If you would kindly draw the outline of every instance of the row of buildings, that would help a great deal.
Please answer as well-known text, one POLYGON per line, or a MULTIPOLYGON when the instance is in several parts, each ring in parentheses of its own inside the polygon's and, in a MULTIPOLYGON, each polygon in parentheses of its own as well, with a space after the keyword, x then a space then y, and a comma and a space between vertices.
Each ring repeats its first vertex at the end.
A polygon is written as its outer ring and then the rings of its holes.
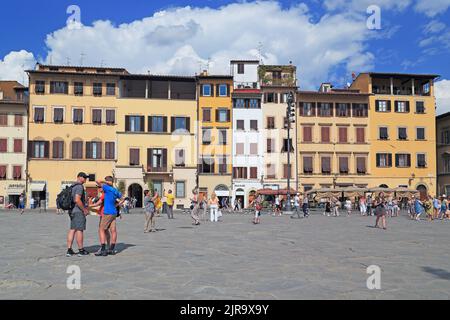
MULTIPOLYGON (((34 70, 28 70, 29 90, 15 82, 2 82, 0 89, 0 205, 17 201, 20 194, 44 201, 48 207, 54 207, 57 194, 66 186, 73 183, 78 172, 83 171, 90 175, 86 188, 89 194, 96 194, 95 179, 110 175, 116 178, 117 184, 125 193, 138 199, 138 207, 142 204, 143 190, 151 188, 161 191, 171 189, 175 192, 177 208, 189 207, 192 189, 196 188, 209 196, 214 191, 220 198, 239 199, 246 207, 258 189, 286 189, 288 175, 292 178, 291 186, 301 192, 317 188, 354 186, 363 187, 408 187, 432 194, 450 192, 450 180, 438 187, 437 166, 443 181, 450 176, 449 123, 440 126, 437 142, 434 88, 435 75, 376 73, 363 73, 353 79, 353 83, 345 89, 335 89, 330 83, 323 83, 318 91, 303 91, 298 88, 296 67, 292 65, 268 66, 254 60, 236 60, 230 62, 230 73, 226 75, 212 75, 205 71, 197 76, 184 76, 132 74, 122 68, 108 68, 37 65, 34 70), (295 93, 296 123, 291 125, 291 139, 287 137, 286 104, 289 92, 295 93), (442 152, 443 163, 436 164, 436 147, 442 152), (292 165, 288 165, 288 146, 292 165)), ((442 121, 449 118, 441 115, 442 121)))

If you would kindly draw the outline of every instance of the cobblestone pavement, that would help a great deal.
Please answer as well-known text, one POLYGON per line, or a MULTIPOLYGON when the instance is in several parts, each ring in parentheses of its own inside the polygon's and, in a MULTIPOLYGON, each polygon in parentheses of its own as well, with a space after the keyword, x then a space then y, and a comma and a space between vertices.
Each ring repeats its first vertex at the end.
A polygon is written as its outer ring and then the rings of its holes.
MULTIPOLYGON (((414 222, 404 217, 388 219, 388 231, 372 228, 375 218, 357 216, 332 218, 316 214, 307 219, 291 219, 287 216, 277 217, 263 215, 261 225, 252 225, 250 215, 225 215, 221 223, 206 222, 197 227, 192 226, 189 215, 176 214, 175 221, 162 216, 157 221, 158 233, 143 234, 143 214, 126 215, 118 224, 119 236, 118 255, 105 257, 65 257, 65 240, 68 224, 68 215, 27 212, 22 216, 15 212, 0 211, 0 299, 450 299, 450 221, 414 222), (368 290, 366 286, 367 275, 366 270, 369 265, 378 265, 381 269, 381 290, 368 290), (67 269, 71 264, 81 267, 81 290, 67 290, 67 269)), ((98 249, 96 228, 98 223, 98 217, 88 217, 88 228, 85 241, 87 250, 94 252, 98 249)))

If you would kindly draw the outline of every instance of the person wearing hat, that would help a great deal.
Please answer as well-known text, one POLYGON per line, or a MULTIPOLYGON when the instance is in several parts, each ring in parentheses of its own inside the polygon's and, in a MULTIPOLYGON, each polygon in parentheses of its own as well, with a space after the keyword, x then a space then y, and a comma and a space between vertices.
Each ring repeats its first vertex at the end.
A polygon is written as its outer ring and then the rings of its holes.
POLYGON ((72 248, 73 242, 75 238, 79 249, 78 256, 85 256, 90 254, 84 249, 83 243, 84 239, 84 232, 86 229, 86 217, 89 213, 89 209, 86 205, 86 198, 84 186, 88 177, 87 173, 81 172, 77 176, 77 181, 72 187, 72 197, 74 205, 73 209, 69 210, 70 222, 70 229, 68 233, 67 240, 67 245, 68 249, 66 255, 69 257, 75 255, 75 253, 72 248))

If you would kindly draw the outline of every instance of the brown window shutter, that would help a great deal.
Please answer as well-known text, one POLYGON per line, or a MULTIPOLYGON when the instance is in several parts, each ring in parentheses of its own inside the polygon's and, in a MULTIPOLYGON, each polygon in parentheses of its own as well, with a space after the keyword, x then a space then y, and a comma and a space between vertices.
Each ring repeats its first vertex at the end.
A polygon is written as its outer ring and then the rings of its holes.
POLYGON ((214 97, 215 95, 215 93, 214 86, 215 88, 214 84, 211 83, 210 85, 211 89, 211 97, 214 97))
POLYGON ((145 116, 141 116, 139 117, 140 119, 140 128, 141 130, 139 131, 144 132, 145 130, 145 116))
POLYGON ((22 126, 23 124, 23 119, 22 115, 16 114, 15 117, 15 126, 22 126))
POLYGON ((148 132, 152 132, 152 126, 153 120, 152 122, 153 117, 152 116, 148 116, 148 132))
POLYGON ((220 92, 220 84, 216 84, 216 97, 218 97, 220 92))
POLYGON ((215 110, 215 121, 218 122, 219 120, 219 110, 215 110))
POLYGON ((175 117, 171 117, 171 132, 172 134, 175 130, 175 117))
POLYGON ((49 141, 45 141, 44 144, 44 158, 49 158, 49 141))
POLYGON ((230 122, 231 120, 231 110, 228 109, 227 112, 227 122, 230 122))
POLYGON ((148 172, 152 172, 152 158, 153 150, 154 149, 151 148, 147 149, 147 170, 148 172))
POLYGON ((306 142, 312 142, 312 127, 303 127, 303 141, 306 142))
POLYGON ((167 171, 168 167, 167 165, 168 165, 167 153, 167 149, 163 149, 162 156, 162 162, 164 170, 165 171, 167 171))
POLYGON ((91 142, 86 142, 86 158, 89 159, 91 158, 91 142))
POLYGON ((322 142, 329 142, 329 127, 321 127, 322 142))
POLYGON ((21 139, 14 139, 14 152, 17 153, 23 152, 22 151, 22 145, 23 143, 21 139))
POLYGON ((128 132, 130 131, 130 116, 125 116, 125 131, 128 132))
POLYGON ((102 142, 98 142, 96 143, 97 145, 97 159, 101 159, 103 158, 102 149, 102 142))
POLYGON ((304 115, 304 104, 305 103, 301 102, 299 104, 299 115, 302 116, 304 115))
POLYGON ((186 117, 186 129, 188 132, 192 132, 190 130, 190 118, 188 117, 186 117))
POLYGON ((0 152, 7 152, 7 140, 5 139, 0 139, 0 152))
POLYGON ((163 130, 166 134, 168 130, 167 126, 168 128, 168 119, 165 115, 163 118, 163 130))
POLYGON ((390 112, 391 110, 391 100, 388 100, 387 103, 387 111, 390 112))
POLYGON ((227 96, 230 97, 231 96, 230 89, 230 84, 227 84, 227 96))
POLYGON ((204 85, 202 83, 200 86, 200 95, 199 96, 203 97, 203 89, 204 85))

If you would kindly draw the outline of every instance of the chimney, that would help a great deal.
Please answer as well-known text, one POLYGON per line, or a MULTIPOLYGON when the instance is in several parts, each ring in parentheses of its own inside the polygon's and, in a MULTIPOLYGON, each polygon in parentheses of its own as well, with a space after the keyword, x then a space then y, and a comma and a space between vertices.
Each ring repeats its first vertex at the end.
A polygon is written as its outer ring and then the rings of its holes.
POLYGON ((201 76, 208 76, 208 71, 207 70, 203 70, 201 74, 201 76))

